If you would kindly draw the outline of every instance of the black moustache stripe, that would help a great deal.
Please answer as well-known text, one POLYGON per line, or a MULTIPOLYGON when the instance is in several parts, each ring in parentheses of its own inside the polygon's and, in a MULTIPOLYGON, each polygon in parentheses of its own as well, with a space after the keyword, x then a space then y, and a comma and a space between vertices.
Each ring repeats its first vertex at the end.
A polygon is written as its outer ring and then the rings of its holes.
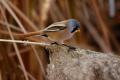
POLYGON ((70 32, 72 33, 75 32, 78 28, 79 27, 77 27, 73 28, 74 29, 70 32))

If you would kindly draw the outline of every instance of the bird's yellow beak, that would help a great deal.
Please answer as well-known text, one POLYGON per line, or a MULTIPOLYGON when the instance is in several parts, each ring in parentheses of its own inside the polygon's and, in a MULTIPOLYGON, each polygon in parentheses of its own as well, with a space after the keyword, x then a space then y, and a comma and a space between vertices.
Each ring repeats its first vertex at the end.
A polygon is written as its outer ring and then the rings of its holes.
POLYGON ((74 32, 80 33, 80 29, 78 29, 74 32))

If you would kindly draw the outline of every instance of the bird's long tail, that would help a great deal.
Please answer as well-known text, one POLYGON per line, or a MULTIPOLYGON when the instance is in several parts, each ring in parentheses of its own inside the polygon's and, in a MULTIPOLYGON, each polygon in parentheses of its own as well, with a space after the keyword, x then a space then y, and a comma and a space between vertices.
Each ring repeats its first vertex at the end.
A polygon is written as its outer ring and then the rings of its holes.
POLYGON ((24 38, 29 37, 37 35, 42 35, 44 31, 42 30, 39 31, 26 33, 24 34, 17 34, 15 35, 22 39, 26 39, 24 38))
MULTIPOLYGON (((25 38, 37 35, 43 35, 44 31, 42 30, 34 32, 22 33, 16 33, 12 32, 12 35, 17 39, 27 39, 25 38)), ((5 31, 0 30, 0 33, 5 35, 9 36, 9 33, 5 31)))

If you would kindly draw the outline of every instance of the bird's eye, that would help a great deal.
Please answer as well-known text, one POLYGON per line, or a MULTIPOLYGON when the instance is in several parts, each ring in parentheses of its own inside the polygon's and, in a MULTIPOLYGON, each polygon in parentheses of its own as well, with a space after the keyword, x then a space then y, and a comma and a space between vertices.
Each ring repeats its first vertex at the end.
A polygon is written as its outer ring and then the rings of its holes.
POLYGON ((76 27, 79 28, 80 28, 80 24, 78 23, 76 23, 76 27))

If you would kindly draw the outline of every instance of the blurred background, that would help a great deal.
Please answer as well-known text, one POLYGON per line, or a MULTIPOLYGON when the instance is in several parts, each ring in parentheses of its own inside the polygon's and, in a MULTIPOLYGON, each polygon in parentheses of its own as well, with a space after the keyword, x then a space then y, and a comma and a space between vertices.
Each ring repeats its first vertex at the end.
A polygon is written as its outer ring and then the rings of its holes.
MULTIPOLYGON (((24 34, 26 33, 38 31, 42 29, 55 22, 56 22, 73 18, 79 21, 81 26, 80 28, 80 32, 78 32, 69 40, 65 41, 65 43, 70 45, 75 46, 82 48, 101 52, 105 52, 107 54, 111 53, 111 52, 115 54, 120 55, 120 4, 120 0, 0 0, 0 39, 3 39, 2 43, 0 40, 0 80, 43 80, 47 77, 46 76, 45 70, 49 61, 48 55, 44 47, 36 45, 28 44, 25 43, 23 44, 4 42, 4 40, 23 40, 16 34, 24 34)), ((43 37, 29 37, 24 39, 25 41, 29 40, 27 41, 46 43, 50 41, 43 37)))

